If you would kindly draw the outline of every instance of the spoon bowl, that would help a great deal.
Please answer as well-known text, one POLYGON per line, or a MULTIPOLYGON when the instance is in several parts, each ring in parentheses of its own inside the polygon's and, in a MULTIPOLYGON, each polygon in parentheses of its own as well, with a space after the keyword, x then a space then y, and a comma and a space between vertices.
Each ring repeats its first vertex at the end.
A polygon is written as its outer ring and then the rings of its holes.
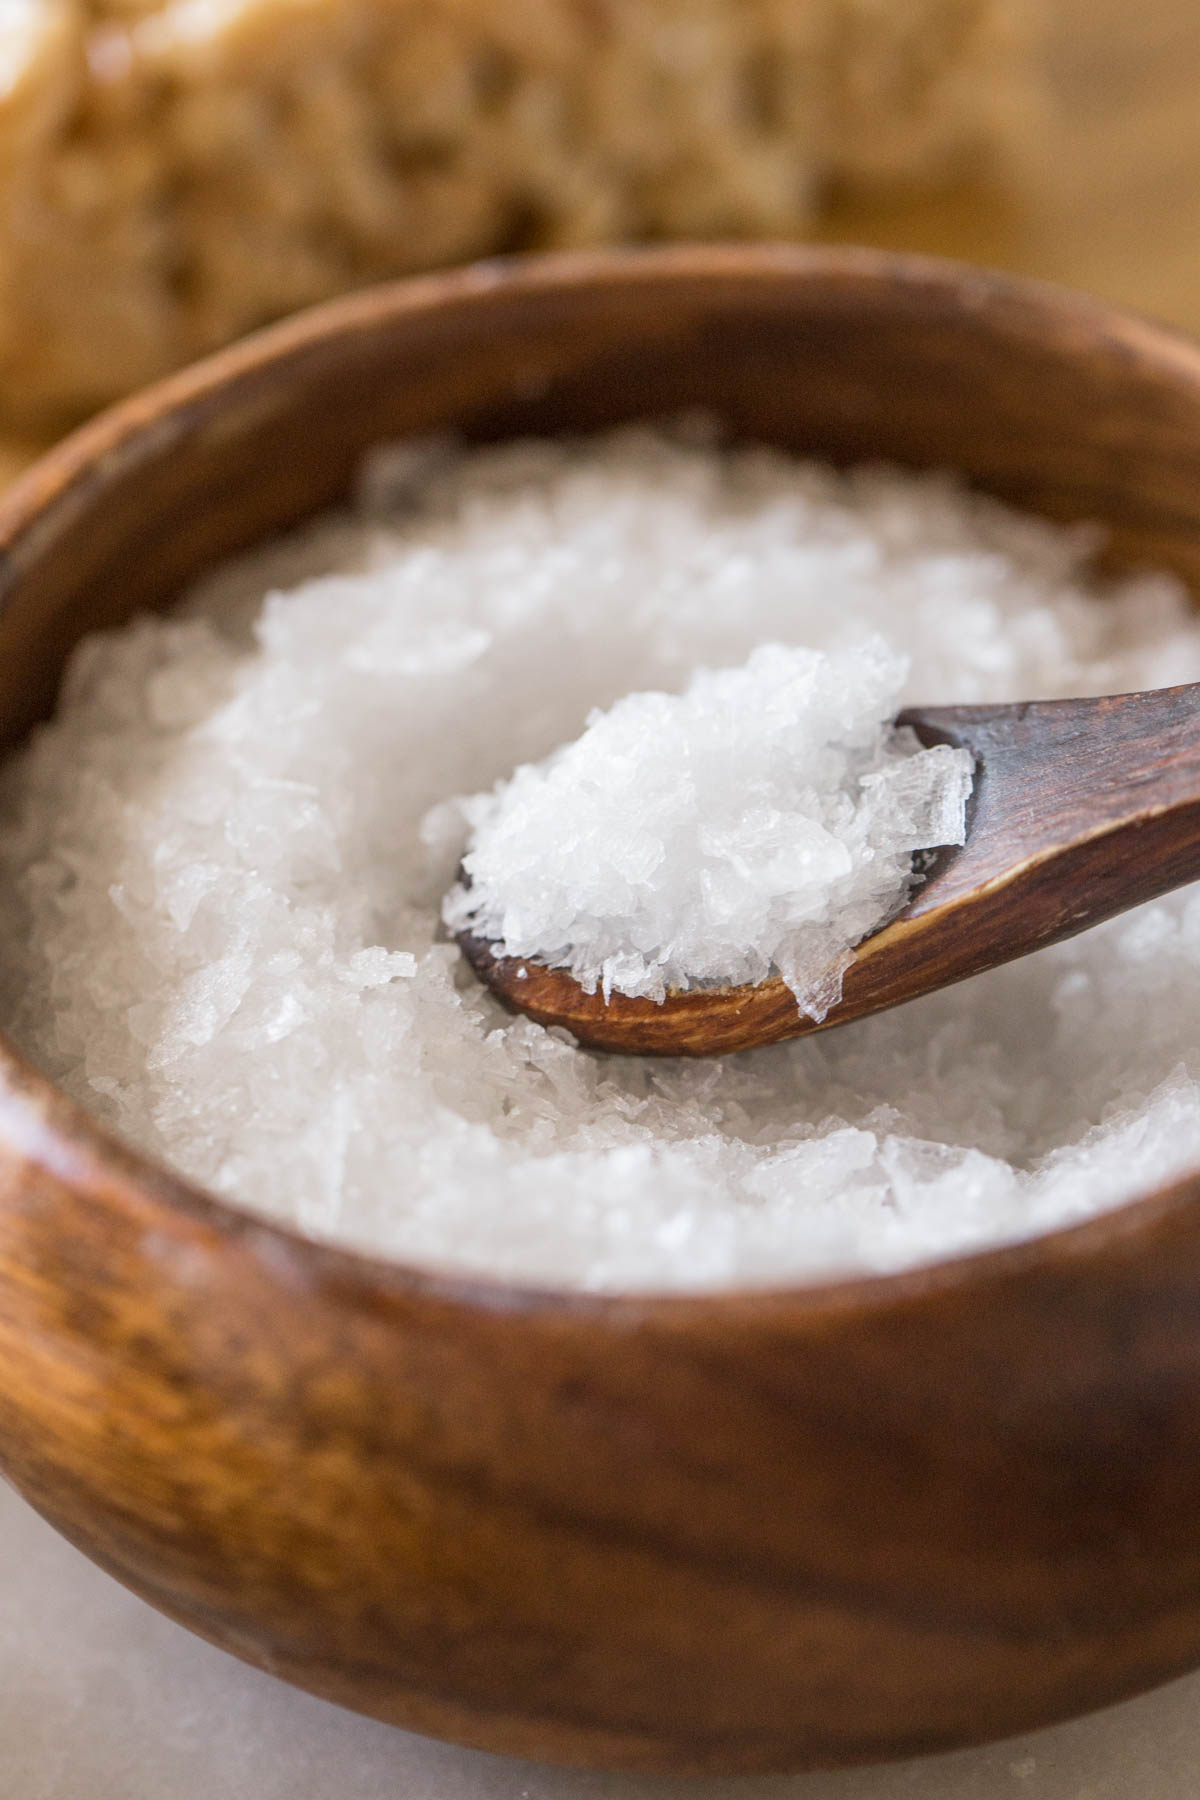
POLYGON ((802 1012, 781 977, 755 985, 669 990, 663 1002, 586 990, 567 970, 504 954, 467 930, 456 935, 464 955, 481 980, 512 1010, 569 1031, 586 1047, 626 1054, 700 1057, 762 1047, 836 1026, 904 1003, 1068 937, 1200 877, 1200 685, 1144 693, 1013 705, 908 709, 896 719, 925 743, 967 748, 976 762, 966 843, 937 854, 905 909, 858 945, 838 1002, 819 1021, 802 1012))
MULTIPOLYGON (((482 1747, 561 1761, 681 1773, 786 1769, 897 1756, 1009 1734, 1128 1694, 1200 1662, 1200 1175, 1063 1233, 907 1274, 769 1293, 610 1297, 544 1292, 390 1265, 315 1244, 202 1193, 116 1143, 11 1049, 0 1046, 0 1467, 80 1547, 149 1602, 256 1666, 380 1718, 482 1747)), ((981 487, 1055 517, 1104 519, 1116 554, 1200 577, 1200 350, 1094 303, 964 268, 850 251, 730 247, 493 265, 364 294, 276 328, 117 408, 55 451, 0 502, 0 725, 13 744, 51 707, 67 651, 84 632, 163 604, 214 561, 339 499, 366 448, 385 439, 452 429, 474 439, 593 428, 702 405, 739 435, 822 456, 956 467, 981 487)))

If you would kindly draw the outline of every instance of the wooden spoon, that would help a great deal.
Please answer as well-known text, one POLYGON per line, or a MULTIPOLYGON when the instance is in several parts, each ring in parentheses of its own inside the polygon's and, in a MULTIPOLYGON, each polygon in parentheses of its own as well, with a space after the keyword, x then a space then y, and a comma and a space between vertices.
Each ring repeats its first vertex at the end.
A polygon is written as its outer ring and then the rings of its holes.
POLYGON ((476 973, 507 1005, 547 1025, 564 1026, 585 1046, 626 1054, 704 1056, 762 1046, 829 1028, 905 1002, 1085 930, 1137 904, 1200 877, 1200 689, 1200 684, 1121 696, 993 706, 909 709, 898 717, 927 745, 966 746, 977 759, 966 844, 942 853, 904 911, 859 945, 838 1005, 819 1023, 801 1013, 790 990, 778 976, 758 985, 669 991, 664 1002, 585 991, 567 971, 496 953, 494 946, 465 931, 457 939, 476 973))

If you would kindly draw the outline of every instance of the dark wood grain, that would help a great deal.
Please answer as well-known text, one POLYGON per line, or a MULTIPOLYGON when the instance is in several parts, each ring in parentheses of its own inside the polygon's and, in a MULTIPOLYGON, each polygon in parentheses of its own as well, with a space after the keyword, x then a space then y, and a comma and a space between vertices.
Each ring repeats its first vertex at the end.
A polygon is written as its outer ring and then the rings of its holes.
POLYGON ((566 970, 504 955, 468 931, 457 939, 475 972, 507 1006, 548 1026, 565 1028, 587 1047, 623 1054, 702 1057, 760 1047, 829 1029, 898 1005, 1072 936, 1143 902, 1200 878, 1200 685, 1126 695, 987 707, 912 708, 898 717, 926 743, 964 747, 976 758, 967 843, 940 856, 910 903, 882 929, 859 944, 838 1004, 819 1022, 802 1013, 781 978, 744 986, 669 990, 663 1002, 587 991, 566 970))
MULTIPOLYGON (((90 1555, 158 1607, 258 1666, 387 1719, 490 1748, 570 1761, 670 1771, 762 1770, 888 1756, 1010 1733, 1132 1692, 1200 1661, 1200 1180, 1034 1244, 900 1277, 775 1294, 656 1299, 570 1297, 416 1273, 316 1247, 197 1193, 113 1144, 9 1051, 0 1052, 0 1464, 22 1491, 90 1555)), ((337 498, 372 440, 449 425, 471 435, 596 426, 682 404, 722 409, 735 430, 811 451, 947 464, 1057 516, 1107 517, 1118 551, 1200 574, 1200 353, 1179 339, 1075 299, 957 269, 859 253, 687 251, 477 270, 361 296, 267 334, 107 415, 46 460, 0 504, 0 722, 12 740, 50 705, 65 652, 84 630, 162 602, 212 560, 337 498)))

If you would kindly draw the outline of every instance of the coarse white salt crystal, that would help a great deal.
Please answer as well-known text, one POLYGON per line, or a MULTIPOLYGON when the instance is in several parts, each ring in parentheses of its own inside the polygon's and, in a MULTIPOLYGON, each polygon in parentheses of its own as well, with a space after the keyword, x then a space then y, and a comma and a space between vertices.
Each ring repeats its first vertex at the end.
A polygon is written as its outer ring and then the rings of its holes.
POLYGON ((534 442, 453 455, 445 446, 404 447, 364 482, 364 501, 211 574, 170 618, 138 621, 80 645, 67 672, 57 717, 0 770, 0 1017, 25 1050, 109 1127, 219 1193, 316 1235, 428 1266, 593 1290, 699 1289, 891 1269, 1074 1222, 1200 1163, 1200 891, 1176 894, 1079 938, 893 1012, 768 1050, 699 1063, 601 1057, 503 1010, 471 976, 438 919, 468 835, 460 802, 581 735, 591 714, 642 690, 680 696, 698 669, 734 670, 761 647, 832 658, 880 655, 909 664, 903 694, 881 678, 878 717, 903 702, 974 703, 1125 690, 1200 679, 1200 630, 1175 579, 1148 575, 1101 586, 1087 569, 1097 534, 1026 519, 939 476, 828 469, 759 449, 728 451, 640 429, 573 445, 534 442))
POLYGON ((853 946, 898 911, 913 887, 915 852, 963 842, 974 759, 945 745, 923 750, 913 733, 893 725, 908 662, 874 635, 840 652, 826 653, 773 643, 758 646, 740 669, 697 670, 683 694, 633 693, 605 712, 593 711, 580 738, 461 806, 473 833, 463 864, 468 881, 453 888, 442 907, 450 931, 469 930, 513 958, 532 958, 570 972, 586 990, 664 999, 667 991, 709 984, 749 985, 781 973, 803 1013, 819 1021, 838 1000, 853 946))

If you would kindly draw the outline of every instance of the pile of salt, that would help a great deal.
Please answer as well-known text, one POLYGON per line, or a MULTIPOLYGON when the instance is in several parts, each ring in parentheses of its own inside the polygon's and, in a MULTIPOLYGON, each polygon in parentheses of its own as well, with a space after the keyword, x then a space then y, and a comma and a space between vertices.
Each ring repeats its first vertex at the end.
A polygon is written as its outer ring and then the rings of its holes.
POLYGON ((211 575, 174 618, 142 620, 79 647, 56 717, 0 773, 0 1023, 104 1124, 201 1184, 309 1233, 426 1266, 590 1290, 700 1289, 896 1268, 1078 1220, 1200 1164, 1200 894, 1187 891, 912 1006, 774 1049, 696 1063, 598 1056, 497 1006, 441 935, 438 906, 465 849, 460 795, 477 792, 581 733, 590 712, 638 689, 681 693, 697 667, 732 668, 765 642, 840 653, 876 633, 911 663, 904 699, 964 704, 1143 688, 1200 679, 1200 630, 1179 582, 1163 575, 1099 584, 1088 568, 1094 535, 1016 514, 944 477, 827 469, 763 450, 721 451, 639 429, 576 445, 526 443, 422 460, 410 447, 377 460, 358 511, 324 519, 211 575))
POLYGON ((963 842, 973 763, 969 752, 942 746, 922 750, 913 733, 893 725, 908 661, 875 635, 834 653, 764 643, 741 668, 697 671, 683 695, 639 692, 591 715, 581 738, 462 805, 473 834, 463 865, 468 881, 450 890, 442 914, 451 931, 469 930, 514 958, 532 958, 569 971, 584 988, 663 1000, 668 988, 753 984, 779 972, 808 1016, 820 1021, 837 1001, 856 944, 896 912, 912 890, 916 852, 963 842))

